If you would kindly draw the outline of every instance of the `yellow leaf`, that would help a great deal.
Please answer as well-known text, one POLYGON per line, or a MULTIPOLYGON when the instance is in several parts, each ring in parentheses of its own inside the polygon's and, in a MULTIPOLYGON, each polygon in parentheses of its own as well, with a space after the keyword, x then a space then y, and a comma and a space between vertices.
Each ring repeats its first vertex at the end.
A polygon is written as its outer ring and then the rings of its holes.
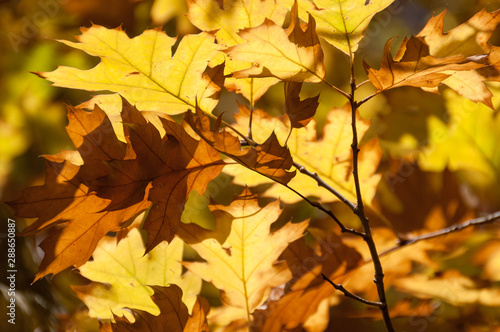
MULTIPOLYGON (((189 10, 187 17, 195 26, 202 30, 207 31, 217 30, 216 34, 217 42, 222 45, 229 46, 233 46, 245 42, 238 34, 240 30, 259 26, 267 19, 271 20, 280 26, 283 23, 287 10, 286 8, 277 4, 275 0, 245 0, 227 1, 197 0, 188 0, 187 3, 189 10)), ((249 100, 252 104, 260 98, 267 90, 271 86, 279 81, 275 78, 244 78, 236 79, 228 76, 225 83, 225 87, 230 91, 235 91, 241 94, 249 100)), ((225 61, 225 67, 224 72, 226 75, 250 67, 251 63, 233 60, 225 56, 221 61, 225 61)))
MULTIPOLYGON (((365 0, 303 0, 299 2, 299 9, 301 18, 305 19, 310 13, 317 22, 317 31, 318 35, 343 52, 349 55, 356 51, 365 31, 374 15, 389 6, 395 0, 374 0, 365 6, 365 0)), ((286 0, 287 5, 292 5, 292 0, 286 0)))
POLYGON ((263 24, 257 27, 244 29, 239 32, 239 36, 248 42, 233 46, 225 50, 231 59, 255 63, 252 67, 232 73, 234 78, 257 77, 275 77, 287 81, 310 82, 321 82, 325 75, 325 69, 323 61, 323 54, 316 31, 315 19, 309 16, 308 25, 301 25, 297 13, 297 4, 295 3, 292 9, 290 26, 286 30, 267 18, 263 24))
POLYGON ((238 31, 247 28, 255 27, 261 25, 267 18, 280 26, 283 22, 287 11, 286 8, 278 5, 275 0, 238 0, 232 1, 224 0, 220 1, 202 0, 187 0, 189 12, 187 16, 190 21, 201 30, 206 31, 219 30, 215 33, 219 44, 230 46, 238 44, 244 41, 238 35, 238 31))
POLYGON ((151 17, 154 24, 164 24, 173 18, 177 16, 180 18, 182 14, 186 13, 187 9, 186 6, 186 2, 183 0, 155 0, 151 8, 151 17))
POLYGON ((493 111, 483 105, 474 103, 458 95, 450 90, 443 93, 446 102, 449 118, 445 120, 433 116, 429 118, 429 144, 419 155, 419 165, 425 170, 441 172, 446 167, 453 171, 463 170, 476 172, 476 184, 484 186, 493 183, 498 183, 498 176, 500 169, 500 156, 498 152, 498 143, 500 139, 500 119, 493 116, 493 111))
MULTIPOLYGON (((352 141, 351 122, 351 112, 349 106, 345 104, 344 108, 332 109, 328 115, 323 137, 318 139, 315 128, 316 124, 313 119, 306 127, 294 130, 287 141, 287 145, 294 161, 300 164, 310 171, 317 174, 331 186, 337 190, 348 199, 355 201, 356 194, 351 171, 351 146, 352 141)), ((382 152, 375 139, 362 145, 359 157, 359 173, 363 198, 368 205, 374 197, 377 185, 382 175, 375 173, 381 158, 382 152)), ((265 140, 270 131, 274 131, 277 137, 283 142, 291 131, 287 120, 268 116, 263 110, 254 110, 253 118, 254 138, 258 143, 265 140)), ((337 200, 334 195, 318 185, 315 180, 301 173, 297 172, 296 176, 288 183, 289 186, 298 190, 305 196, 314 196, 325 202, 331 202, 337 200)), ((269 180, 255 173, 234 165, 226 165, 224 172, 234 176, 234 182, 241 185, 247 184, 257 185, 270 182, 269 180)), ((278 197, 286 203, 294 203, 302 200, 299 196, 278 184, 273 184, 265 194, 274 197, 278 197)), ((248 126, 249 112, 247 108, 240 106, 240 113, 235 116, 237 123, 236 128, 243 130, 248 126)), ((362 137, 367 130, 369 125, 367 121, 357 118, 358 135, 362 137)))
POLYGON ((493 65, 488 68, 457 73, 442 82, 456 91, 461 95, 475 102, 481 102, 493 109, 493 105, 491 101, 492 95, 488 89, 483 83, 483 81, 499 81, 498 68, 498 64, 495 60, 495 56, 491 57, 491 54, 497 52, 497 47, 489 45, 488 41, 500 22, 500 10, 490 13, 483 9, 466 22, 451 30, 445 33, 443 32, 444 18, 446 11, 430 19, 426 25, 418 35, 423 38, 429 46, 430 54, 437 57, 447 57, 459 55, 466 57, 470 57, 479 59, 488 57, 489 63, 493 65))
POLYGON ((270 226, 279 216, 281 212, 279 201, 275 201, 262 208, 257 203, 256 196, 251 194, 247 188, 241 195, 236 197, 229 206, 215 205, 209 206, 217 219, 217 228, 213 231, 205 230, 194 224, 185 225, 179 235, 207 262, 189 262, 183 263, 187 268, 207 281, 211 282, 222 291, 222 299, 229 305, 244 309, 247 313, 247 317, 267 299, 272 288, 286 283, 292 275, 285 262, 275 262, 289 243, 301 237, 308 224, 308 221, 294 224, 288 223, 277 231, 270 233, 270 226))
MULTIPOLYGON (((203 75, 208 63, 218 52, 218 47, 214 42, 214 35, 204 32, 197 35, 188 35, 182 39, 173 58, 171 49, 177 39, 167 36, 161 29, 147 30, 141 35, 131 39, 120 28, 110 29, 95 25, 90 28, 82 30, 82 35, 78 36, 79 43, 60 41, 69 46, 82 50, 91 55, 101 57, 101 62, 92 69, 84 70, 68 67, 61 67, 51 72, 39 73, 39 75, 53 82, 56 86, 95 91, 109 91, 118 93, 138 108, 170 114, 178 114, 197 104, 205 112, 211 112, 217 103, 218 95, 214 91, 213 80, 203 75)), ((119 96, 106 94, 94 97, 88 107, 98 104, 105 110, 110 105, 119 105, 119 96)))
POLYGON ((105 237, 99 243, 93 254, 93 260, 86 263, 79 268, 81 275, 93 281, 90 285, 72 287, 78 296, 89 308, 89 316, 101 319, 112 319, 113 314, 120 317, 124 315, 130 320, 131 314, 122 308, 138 309, 143 310, 155 315, 160 313, 158 308, 151 299, 153 292, 150 286, 167 286, 174 283, 183 290, 183 301, 190 311, 196 300, 196 294, 201 290, 201 279, 195 275, 189 272, 182 275, 182 265, 183 241, 175 237, 169 244, 164 241, 144 256, 145 248, 138 229, 132 228, 124 239, 116 243, 116 238, 105 237))
POLYGON ((431 278, 423 274, 419 274, 404 278, 401 278, 395 282, 396 286, 401 290, 406 292, 410 292, 416 296, 424 299, 435 298, 441 299, 455 306, 462 306, 466 304, 475 304, 487 306, 492 306, 496 307, 500 305, 500 289, 496 288, 481 288, 473 282, 473 280, 462 275, 457 271, 446 271, 443 276, 435 278, 431 278))

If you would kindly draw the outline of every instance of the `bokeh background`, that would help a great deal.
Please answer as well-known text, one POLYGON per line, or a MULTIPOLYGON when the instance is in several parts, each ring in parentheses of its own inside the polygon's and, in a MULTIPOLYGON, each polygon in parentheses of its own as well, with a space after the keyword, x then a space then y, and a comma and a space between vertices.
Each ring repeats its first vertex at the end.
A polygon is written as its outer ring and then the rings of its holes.
MULTIPOLYGON (((17 199, 25 187, 43 184, 44 164, 41 155, 54 154, 63 149, 73 149, 64 128, 67 123, 65 104, 77 105, 91 98, 88 92, 51 87, 49 82, 38 77, 33 72, 54 70, 59 64, 88 69, 99 63, 97 59, 58 43, 55 39, 73 40, 73 35, 79 35, 79 27, 89 27, 92 23, 114 28, 121 25, 129 36, 139 35, 145 29, 160 26, 171 36, 197 32, 185 17, 186 7, 182 0, 7 0, 0 1, 0 202, 17 199)), ((85 280, 70 270, 31 284, 43 253, 37 247, 44 234, 37 238, 17 238, 17 273, 16 287, 17 303, 16 328, 20 331, 92 331, 98 329, 97 321, 87 317, 85 307, 70 288, 69 284, 85 284, 85 280)), ((445 30, 464 22, 480 9, 496 10, 500 5, 500 1, 472 0, 447 1, 443 0, 402 0, 396 2, 388 9, 375 16, 357 54, 358 83, 366 78, 361 62, 363 60, 378 68, 385 40, 395 36, 400 39, 418 33, 430 17, 446 9, 445 30)), ((376 126, 391 126, 397 129, 399 121, 409 121, 413 123, 410 134, 419 142, 424 142, 427 135, 425 117, 445 111, 445 107, 440 97, 414 90, 403 96, 390 92, 375 98, 370 107, 363 111, 365 116, 371 118, 376 126), (417 117, 407 120, 407 113, 397 113, 410 105, 422 110, 417 117)), ((0 206, 0 283, 1 331, 12 331, 12 326, 7 324, 4 309, 7 303, 5 270, 7 218, 15 218, 18 231, 23 229, 28 221, 13 217, 11 210, 3 202, 0 206)), ((348 75, 345 56, 328 45, 324 44, 327 60, 327 80, 347 90, 348 75)), ((407 147, 401 140, 403 132, 385 131, 380 140, 386 152, 392 158, 407 157, 419 146, 407 147)), ((283 114, 282 86, 275 86, 256 105, 275 115, 283 114)), ((320 98, 321 106, 317 113, 318 129, 321 133, 327 111, 334 106, 342 106, 343 101, 338 95, 325 91, 320 98)), ((237 95, 225 92, 217 111, 235 112, 237 95)), ((487 204, 478 208, 484 212, 500 210, 500 198, 489 197, 487 204)), ((355 317, 339 324, 356 332, 368 327, 354 323, 355 317)), ((304 93, 317 94, 319 87, 305 86, 304 93)), ((490 43, 499 45, 499 34, 495 33, 490 43)), ((423 331, 416 323, 413 331, 423 331)), ((303 204, 296 208, 307 209, 303 204)), ((388 161, 386 167, 392 167, 388 161)))

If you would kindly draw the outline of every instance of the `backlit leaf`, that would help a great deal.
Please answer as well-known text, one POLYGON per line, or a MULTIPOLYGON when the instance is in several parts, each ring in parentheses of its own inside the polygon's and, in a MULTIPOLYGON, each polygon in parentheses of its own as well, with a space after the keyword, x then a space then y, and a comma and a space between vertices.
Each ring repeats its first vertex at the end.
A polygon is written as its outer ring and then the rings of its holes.
POLYGON ((267 18, 263 24, 257 27, 244 29, 239 32, 239 36, 248 42, 233 46, 223 51, 228 53, 230 58, 255 64, 247 69, 238 71, 233 74, 234 78, 257 77, 275 77, 287 81, 319 82, 325 77, 325 69, 323 61, 323 54, 315 28, 315 19, 309 15, 308 24, 301 25, 297 12, 297 4, 295 3, 292 9, 290 26, 286 30, 267 18))
MULTIPOLYGON (((337 48, 346 54, 350 55, 356 51, 365 31, 374 15, 389 6, 395 0, 374 0, 365 6, 365 0, 304 0, 299 2, 299 7, 300 15, 304 20, 308 14, 312 15, 317 23, 317 31, 318 35, 337 48)), ((292 0, 285 2, 291 6, 292 0)))
POLYGON ((191 190, 203 193, 209 181, 216 177, 224 165, 218 153, 203 141, 198 141, 189 136, 182 126, 167 118, 160 119, 166 133, 162 139, 155 126, 145 120, 139 111, 123 100, 122 117, 127 144, 117 139, 104 112, 97 107, 92 113, 70 107, 68 111, 70 120, 67 130, 74 142, 80 155, 80 166, 73 164, 76 154, 67 152, 48 158, 46 182, 43 186, 28 188, 20 199, 10 203, 19 216, 38 218, 36 222, 25 229, 24 234, 33 234, 51 227, 56 227, 40 245, 45 254, 36 279, 50 273, 57 273, 72 265, 78 267, 88 260, 100 239, 108 232, 119 230, 122 225, 137 214, 151 206, 143 228, 148 232, 147 251, 164 240, 171 240, 174 236, 186 201, 191 190))
MULTIPOLYGON (((354 201, 356 197, 350 162, 352 137, 351 128, 351 112, 348 104, 341 108, 334 108, 329 112, 324 130, 323 137, 318 138, 316 132, 315 121, 311 121, 306 127, 294 130, 288 140, 287 145, 294 161, 303 166, 310 171, 317 174, 347 198, 354 201)), ((375 194, 376 187, 381 177, 376 172, 382 153, 376 140, 372 140, 361 146, 359 169, 363 198, 369 205, 375 194)), ((290 131, 289 120, 269 116, 261 110, 254 110, 253 118, 254 138, 257 142, 264 140, 271 130, 275 132, 277 137, 284 142, 290 131)), ((318 186, 315 180, 301 173, 297 172, 296 176, 287 184, 300 191, 303 195, 317 197, 324 201, 335 201, 336 197, 325 189, 318 186)), ((244 169, 228 165, 225 169, 226 173, 235 176, 234 182, 241 185, 248 184, 257 185, 271 182, 261 176, 251 173, 244 169)), ((279 198, 285 202, 292 203, 300 201, 300 197, 286 188, 278 184, 274 184, 266 191, 266 195, 279 198)), ((240 113, 235 116, 238 124, 237 128, 242 130, 247 126, 249 118, 249 109, 240 106, 240 113)), ((358 118, 357 125, 359 137, 363 135, 368 128, 368 122, 358 118)))
POLYGON ((402 86, 410 86, 426 88, 435 88, 443 81, 458 71, 465 71, 485 67, 483 65, 472 62, 460 55, 453 56, 442 58, 437 58, 430 55, 428 45, 421 39, 413 36, 409 39, 404 39, 394 59, 391 54, 392 38, 385 44, 381 70, 372 69, 365 61, 364 66, 370 80, 377 90, 381 91, 402 86))
POLYGON ((240 164, 261 174, 269 178, 284 184, 288 183, 297 173, 288 171, 292 166, 292 159, 287 148, 280 145, 273 132, 264 143, 256 147, 246 149, 242 149, 239 139, 231 134, 228 130, 224 129, 220 131, 216 130, 211 130, 209 118, 197 109, 197 114, 195 117, 190 111, 186 116, 186 120, 197 133, 215 149, 230 157, 240 164))
POLYGON ((213 284, 222 291, 222 298, 225 303, 245 310, 248 315, 261 305, 269 295, 271 288, 286 283, 291 277, 291 273, 285 262, 275 262, 289 243, 301 237, 309 221, 294 224, 290 223, 271 233, 270 226, 279 216, 281 212, 279 201, 273 202, 262 208, 257 204, 256 196, 251 194, 247 188, 241 195, 236 197, 229 206, 215 205, 209 206, 217 219, 217 228, 213 231, 205 230, 194 224, 183 226, 180 236, 207 262, 187 262, 183 264, 190 270, 213 284))
POLYGON ((130 317, 129 311, 123 309, 139 309, 157 315, 161 312, 151 299, 152 291, 151 286, 167 286, 174 283, 183 290, 182 301, 191 309, 196 301, 196 294, 201 290, 201 279, 188 271, 183 276, 182 267, 183 241, 176 237, 169 243, 163 241, 145 256, 145 248, 138 228, 132 228, 128 233, 126 238, 122 239, 117 243, 117 238, 104 237, 99 243, 93 254, 93 260, 79 267, 80 273, 89 280, 94 281, 89 285, 72 287, 78 296, 89 308, 89 316, 101 319, 111 319, 115 316, 120 316, 130 317))
MULTIPOLYGON (((217 103, 217 95, 206 92, 212 82, 203 76, 208 63, 217 53, 218 47, 214 42, 214 36, 205 32, 195 35, 185 36, 181 41, 173 57, 171 49, 177 39, 167 36, 161 29, 147 30, 141 35, 131 39, 120 28, 111 29, 95 25, 90 28, 82 30, 82 35, 78 36, 78 42, 60 41, 66 45, 82 50, 91 55, 101 57, 101 62, 92 69, 84 70, 61 66, 53 72, 39 73, 39 75, 53 82, 56 86, 95 91, 109 91, 117 93, 139 108, 164 112, 168 114, 177 114, 186 111, 189 106, 194 107, 196 103, 206 112, 211 112, 217 103)), ((106 109, 108 104, 117 104, 119 99, 110 95, 100 95, 93 98, 92 104, 97 104, 106 109)))

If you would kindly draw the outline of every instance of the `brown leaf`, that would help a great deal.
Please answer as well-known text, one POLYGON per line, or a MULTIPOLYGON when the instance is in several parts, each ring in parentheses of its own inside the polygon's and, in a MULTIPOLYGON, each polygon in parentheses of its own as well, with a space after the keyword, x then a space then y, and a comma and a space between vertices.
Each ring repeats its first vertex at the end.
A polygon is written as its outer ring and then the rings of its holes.
MULTIPOLYGON (((139 310, 132 310, 135 317, 135 322, 131 324, 126 318, 115 316, 116 323, 111 325, 112 331, 116 332, 129 331, 147 331, 155 332, 159 331, 178 332, 183 332, 186 324, 189 318, 188 310, 186 306, 182 301, 182 290, 177 286, 173 284, 168 287, 161 287, 157 286, 153 287, 155 294, 151 297, 155 303, 160 309, 161 315, 155 316, 145 311, 139 310)), ((193 330, 197 332, 202 330, 193 330)), ((100 330, 103 331, 102 325, 100 330)))
POLYGON ((314 115, 319 104, 319 95, 315 97, 307 98, 301 101, 299 96, 302 85, 302 83, 294 82, 285 82, 284 86, 285 88, 285 109, 290 119, 292 128, 298 128, 305 127, 312 119, 314 115))
POLYGON ((375 87, 379 91, 390 89, 402 86, 410 86, 426 88, 435 88, 444 80, 451 76, 455 72, 481 68, 485 66, 484 65, 473 62, 460 55, 456 55, 443 58, 438 58, 430 55, 429 51, 429 47, 422 38, 413 36, 409 39, 405 38, 397 52, 396 56, 393 58, 391 54, 392 38, 387 42, 384 48, 381 70, 376 70, 372 68, 364 61, 364 68, 368 75, 370 81, 375 87))
POLYGON ((376 204, 382 213, 390 222, 396 231, 403 233, 422 231, 435 231, 466 220, 473 217, 473 213, 467 206, 460 193, 459 185, 453 174, 446 169, 443 173, 423 172, 415 164, 394 162, 391 166, 391 170, 386 172, 379 188, 379 193, 376 200, 376 204))
MULTIPOLYGON (((287 184, 295 175, 295 171, 292 172, 286 171, 292 167, 293 162, 288 148, 281 146, 273 132, 263 144, 247 149, 242 149, 239 139, 230 133, 225 128, 219 131, 212 130, 210 127, 210 119, 197 108, 196 116, 189 111, 186 115, 185 119, 191 126, 195 132, 203 138, 209 145, 233 159, 240 164, 280 183, 287 184)), ((245 106, 239 105, 240 109, 245 106)))
POLYGON ((10 203, 18 216, 39 219, 24 230, 23 235, 34 234, 52 227, 57 227, 40 245, 45 253, 36 280, 50 273, 57 273, 73 265, 77 267, 85 263, 90 257, 100 239, 109 231, 118 231, 124 223, 153 204, 143 227, 148 233, 147 250, 164 240, 171 240, 175 233, 187 198, 191 189, 203 194, 209 181, 219 174, 224 164, 218 153, 205 142, 195 140, 178 124, 169 118, 160 118, 166 133, 163 138, 152 124, 147 122, 139 111, 123 100, 122 118, 124 125, 126 143, 117 140, 106 115, 97 106, 93 112, 68 107, 69 124, 67 130, 80 155, 79 165, 75 165, 77 158, 76 152, 64 152, 55 156, 46 156, 47 172, 45 185, 26 189, 21 198, 10 203))
POLYGON ((329 298, 337 292, 331 285, 322 278, 321 273, 323 273, 336 283, 341 283, 345 278, 347 273, 358 267, 362 256, 354 249, 343 244, 337 234, 321 231, 315 232, 317 242, 314 250, 308 247, 302 239, 292 243, 282 256, 287 262, 294 275, 290 289, 280 300, 268 302, 266 309, 258 310, 254 313, 254 324, 255 331, 270 332, 280 332, 302 326, 318 309, 319 304, 324 300, 329 298))
POLYGON ((209 332, 209 328, 207 320, 207 316, 210 310, 210 304, 205 298, 198 296, 197 300, 193 307, 192 314, 188 319, 184 328, 183 332, 209 332))
POLYGON ((153 124, 147 122, 139 111, 125 101, 122 112, 122 118, 125 123, 124 132, 138 157, 131 160, 115 160, 108 162, 109 174, 91 182, 91 187, 101 196, 112 200, 115 204, 110 205, 109 209, 115 209, 135 202, 145 194, 147 186, 151 183, 152 187, 148 193, 148 199, 153 205, 143 226, 148 234, 146 245, 147 252, 163 240, 170 241, 174 236, 186 201, 190 191, 195 190, 199 193, 203 193, 208 183, 219 174, 224 164, 221 160, 218 153, 203 141, 197 141, 186 132, 183 127, 172 120, 160 118, 166 133, 162 139, 153 124))

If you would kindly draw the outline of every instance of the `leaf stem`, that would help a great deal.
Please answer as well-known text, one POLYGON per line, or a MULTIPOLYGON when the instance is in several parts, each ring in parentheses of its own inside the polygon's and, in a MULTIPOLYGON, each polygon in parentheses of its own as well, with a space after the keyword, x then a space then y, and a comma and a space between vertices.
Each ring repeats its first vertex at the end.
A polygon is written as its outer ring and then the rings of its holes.
POLYGON ((380 93, 382 91, 378 91, 366 97, 360 101, 356 103, 357 108, 365 103, 380 93))
POLYGON ((357 295, 353 294, 346 289, 345 290, 344 286, 340 284, 336 284, 325 275, 325 274, 321 273, 322 276, 324 280, 331 284, 335 289, 341 291, 345 296, 356 300, 365 304, 373 306, 380 307, 383 305, 381 302, 375 302, 367 300, 357 295))

